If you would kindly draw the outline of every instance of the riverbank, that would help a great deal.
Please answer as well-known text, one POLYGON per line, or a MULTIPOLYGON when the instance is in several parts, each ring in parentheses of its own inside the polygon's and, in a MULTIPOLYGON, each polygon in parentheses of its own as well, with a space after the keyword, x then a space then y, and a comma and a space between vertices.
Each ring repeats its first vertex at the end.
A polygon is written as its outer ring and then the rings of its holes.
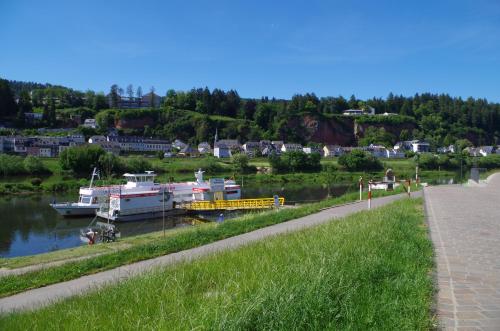
POLYGON ((182 263, 141 276, 83 297, 73 298, 40 310, 0 317, 0 322, 6 329, 49 328, 88 329, 95 325, 106 328, 181 329, 197 327, 204 329, 323 329, 327 328, 396 329, 428 329, 432 327, 430 308, 432 300, 432 282, 428 271, 432 268, 432 250, 424 223, 421 200, 403 200, 373 211, 357 213, 338 222, 332 222, 309 229, 275 237, 234 250, 193 261, 182 263))
MULTIPOLYGON (((41 262, 46 263, 79 257, 99 253, 103 253, 95 258, 66 263, 62 265, 39 270, 20 275, 5 276, 0 283, 0 297, 6 296, 26 290, 80 277, 86 275, 134 262, 191 248, 296 218, 311 214, 325 208, 358 200, 360 196, 356 191, 339 197, 305 205, 298 207, 247 215, 227 221, 219 225, 210 223, 174 231, 164 238, 158 233, 145 235, 114 243, 83 247, 35 256, 6 259, 0 259, 0 267, 16 267, 32 265, 41 262)), ((373 191, 374 197, 379 197, 404 192, 401 186, 394 191, 373 191)))

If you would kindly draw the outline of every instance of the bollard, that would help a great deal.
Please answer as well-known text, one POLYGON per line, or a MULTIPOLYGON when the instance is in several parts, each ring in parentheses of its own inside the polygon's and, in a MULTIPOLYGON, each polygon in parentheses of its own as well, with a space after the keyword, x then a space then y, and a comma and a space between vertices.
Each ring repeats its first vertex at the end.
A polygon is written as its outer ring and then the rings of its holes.
POLYGON ((368 209, 371 209, 371 200, 372 196, 371 187, 371 182, 372 181, 368 182, 368 209))
POLYGON ((360 177, 359 182, 359 201, 362 201, 362 195, 363 183, 363 179, 364 178, 360 177))
POLYGON ((412 196, 411 195, 411 180, 409 179, 408 178, 407 183, 408 188, 407 191, 408 197, 412 196))

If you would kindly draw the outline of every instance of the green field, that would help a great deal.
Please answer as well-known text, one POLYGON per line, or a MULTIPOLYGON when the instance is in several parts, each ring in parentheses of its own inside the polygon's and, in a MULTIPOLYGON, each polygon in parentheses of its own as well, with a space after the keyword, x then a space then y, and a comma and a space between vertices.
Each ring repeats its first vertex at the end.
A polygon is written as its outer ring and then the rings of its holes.
POLYGON ((344 219, 302 231, 275 237, 231 251, 161 269, 85 296, 72 298, 34 312, 18 313, 0 317, 0 329, 25 330, 67 329, 76 330, 98 329, 227 330, 310 330, 329 329, 374 330, 419 330, 432 329, 434 320, 431 313, 432 293, 432 248, 425 225, 421 199, 411 200, 404 199, 374 211, 357 213, 344 219))

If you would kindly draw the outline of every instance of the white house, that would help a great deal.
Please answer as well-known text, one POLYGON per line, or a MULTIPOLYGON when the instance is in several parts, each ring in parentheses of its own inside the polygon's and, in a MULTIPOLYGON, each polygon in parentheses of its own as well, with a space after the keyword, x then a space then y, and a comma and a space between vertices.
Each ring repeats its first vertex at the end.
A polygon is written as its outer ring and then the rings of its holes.
POLYGON ((421 142, 417 140, 412 142, 412 151, 416 153, 422 153, 429 152, 430 150, 430 144, 426 142, 421 142))
POLYGON ((96 129, 98 127, 97 123, 95 119, 85 119, 83 126, 83 127, 96 129))
POLYGON ((323 150, 321 148, 317 147, 303 147, 303 152, 307 154, 317 153, 323 156, 323 150))
POLYGON ((338 145, 325 145, 323 148, 323 153, 325 157, 336 157, 340 156, 344 154, 344 151, 342 147, 338 145))
POLYGON ((493 154, 494 150, 494 147, 492 146, 482 146, 478 148, 478 150, 479 154, 483 156, 487 156, 493 154))
POLYGON ((405 153, 402 151, 400 151, 392 149, 386 149, 386 157, 389 158, 405 158, 405 153))
POLYGON ((375 115, 375 109, 372 107, 368 106, 368 110, 366 111, 359 109, 349 109, 344 111, 343 114, 345 116, 354 116, 367 115, 371 115, 369 116, 375 115))
POLYGON ((222 144, 218 144, 214 147, 213 154, 214 156, 218 158, 227 158, 231 157, 231 149, 227 146, 222 144))
POLYGON ((299 144, 291 143, 286 143, 281 147, 281 151, 284 153, 289 152, 299 151, 303 151, 303 146, 299 144))

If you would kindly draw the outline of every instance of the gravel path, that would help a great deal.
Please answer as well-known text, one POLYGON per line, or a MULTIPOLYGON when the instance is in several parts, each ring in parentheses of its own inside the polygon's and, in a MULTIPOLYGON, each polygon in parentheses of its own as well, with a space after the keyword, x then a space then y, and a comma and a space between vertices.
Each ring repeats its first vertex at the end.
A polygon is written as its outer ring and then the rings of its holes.
MULTIPOLYGON (((31 290, 8 297, 0 299, 0 312, 10 312, 15 310, 34 309, 64 298, 85 293, 105 285, 119 281, 151 270, 156 267, 168 265, 176 262, 193 259, 223 250, 236 248, 264 238, 313 226, 360 211, 367 209, 367 202, 363 201, 326 209, 314 214, 286 222, 274 225, 202 246, 148 260, 146 260, 65 282, 59 283, 36 289, 31 290)), ((372 201, 372 209, 405 197, 406 193, 374 199, 372 201)), ((421 192, 412 193, 412 197, 421 196, 421 192)))
POLYGON ((442 327, 447 330, 500 330, 500 173, 489 177, 486 185, 471 187, 455 185, 429 187, 424 189, 425 202, 430 230, 436 253, 438 290, 437 299, 438 316, 442 327))

